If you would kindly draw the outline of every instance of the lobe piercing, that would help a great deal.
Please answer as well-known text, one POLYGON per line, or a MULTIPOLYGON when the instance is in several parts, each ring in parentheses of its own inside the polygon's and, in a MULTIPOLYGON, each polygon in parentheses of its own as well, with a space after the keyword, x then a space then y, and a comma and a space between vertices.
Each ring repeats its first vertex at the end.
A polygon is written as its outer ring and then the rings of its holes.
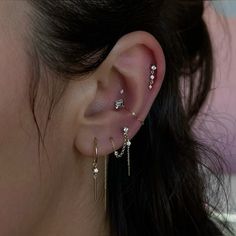
POLYGON ((94 138, 94 158, 92 166, 92 169, 94 181, 94 200, 97 201, 97 177, 99 172, 98 165, 98 149, 97 138, 94 138))
POLYGON ((117 153, 119 152, 114 149, 116 149, 115 146, 114 141, 112 137, 110 137, 110 141, 112 145, 113 151, 116 158, 119 158, 123 156, 125 152, 125 151, 127 147, 127 162, 128 172, 128 176, 130 176, 130 151, 131 141, 129 139, 128 135, 129 129, 126 127, 124 127, 123 130, 124 142, 120 153, 117 153))

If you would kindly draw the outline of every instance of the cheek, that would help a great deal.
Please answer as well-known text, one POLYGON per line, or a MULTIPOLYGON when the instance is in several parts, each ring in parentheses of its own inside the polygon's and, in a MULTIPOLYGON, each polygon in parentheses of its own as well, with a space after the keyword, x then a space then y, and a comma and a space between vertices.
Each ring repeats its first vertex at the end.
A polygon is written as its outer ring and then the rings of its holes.
MULTIPOLYGON (((9 235, 25 235, 26 229, 35 223, 43 212, 47 204, 46 200, 49 196, 49 184, 46 180, 42 179, 42 185, 40 185, 40 168, 38 160, 38 137, 29 104, 28 92, 28 83, 29 75, 27 61, 27 57, 23 52, 23 47, 14 41, 5 41, 0 37, 0 128, 0 231, 2 236, 9 235)), ((45 168, 41 165, 41 169, 45 168)))

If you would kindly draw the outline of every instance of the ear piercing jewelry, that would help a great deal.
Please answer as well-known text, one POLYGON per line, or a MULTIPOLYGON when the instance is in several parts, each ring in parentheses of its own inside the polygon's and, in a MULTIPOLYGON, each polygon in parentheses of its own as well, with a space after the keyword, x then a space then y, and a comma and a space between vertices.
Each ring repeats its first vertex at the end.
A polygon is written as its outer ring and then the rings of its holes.
POLYGON ((125 108, 124 108, 126 111, 130 113, 133 117, 134 118, 138 121, 139 121, 141 125, 144 125, 144 121, 139 119, 136 113, 135 112, 131 112, 125 108))
POLYGON ((153 87, 155 77, 155 73, 157 69, 157 67, 154 63, 152 66, 151 64, 151 73, 149 79, 149 86, 148 87, 150 91, 153 87))
POLYGON ((115 101, 115 109, 118 110, 124 108, 124 100, 122 99, 118 99, 120 100, 115 101))
MULTIPOLYGON (((124 99, 120 99, 116 101, 115 100, 114 106, 115 110, 125 109, 123 110, 125 110, 132 115, 135 119, 141 123, 141 125, 144 125, 144 121, 140 120, 137 116, 135 112, 131 112, 126 108, 124 103, 124 99)), ((123 88, 120 92, 120 94, 123 94, 124 92, 123 88)))
POLYGON ((113 138, 111 136, 110 138, 110 142, 111 142, 115 157, 117 158, 121 158, 124 154, 127 147, 127 160, 128 172, 128 176, 130 176, 130 169, 131 171, 130 164, 130 151, 131 141, 129 139, 128 135, 129 129, 126 127, 124 127, 123 130, 124 142, 120 153, 116 150, 113 138))
POLYGON ((94 158, 92 166, 92 170, 94 182, 94 200, 97 201, 97 177, 99 172, 98 165, 98 145, 97 138, 94 138, 94 158))

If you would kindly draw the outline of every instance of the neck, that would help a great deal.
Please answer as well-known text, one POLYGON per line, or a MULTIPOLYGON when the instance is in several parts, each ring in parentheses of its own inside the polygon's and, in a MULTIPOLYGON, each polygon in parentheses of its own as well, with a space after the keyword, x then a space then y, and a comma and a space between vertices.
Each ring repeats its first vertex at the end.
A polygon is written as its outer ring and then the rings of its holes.
POLYGON ((104 158, 100 158, 98 163, 99 167, 99 173, 97 181, 97 202, 94 198, 94 182, 91 167, 92 159, 88 158, 82 158, 78 159, 74 158, 64 176, 63 177, 57 192, 53 194, 52 200, 50 200, 49 206, 41 221, 34 229, 31 235, 36 236, 50 236, 54 235, 61 236, 76 236, 80 235, 87 236, 103 236, 108 235, 108 223, 105 212, 104 195, 104 158))

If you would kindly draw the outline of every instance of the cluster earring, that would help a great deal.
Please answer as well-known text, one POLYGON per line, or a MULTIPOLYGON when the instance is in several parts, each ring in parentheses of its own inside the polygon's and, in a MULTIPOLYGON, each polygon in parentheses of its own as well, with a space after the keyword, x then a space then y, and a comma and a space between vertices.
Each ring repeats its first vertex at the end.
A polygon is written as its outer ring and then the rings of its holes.
POLYGON ((150 91, 153 87, 155 77, 156 69, 157 71, 157 67, 154 63, 152 66, 151 64, 151 71, 149 79, 149 86, 148 87, 150 91))
POLYGON ((130 142, 128 134, 129 130, 126 126, 125 128, 124 126, 123 131, 124 142, 121 150, 120 153, 117 151, 115 146, 114 141, 112 137, 110 137, 110 142, 111 142, 114 154, 114 156, 117 158, 121 158, 124 154, 127 147, 127 163, 128 171, 128 175, 129 177, 131 172, 130 157, 130 152, 131 140, 130 142))

